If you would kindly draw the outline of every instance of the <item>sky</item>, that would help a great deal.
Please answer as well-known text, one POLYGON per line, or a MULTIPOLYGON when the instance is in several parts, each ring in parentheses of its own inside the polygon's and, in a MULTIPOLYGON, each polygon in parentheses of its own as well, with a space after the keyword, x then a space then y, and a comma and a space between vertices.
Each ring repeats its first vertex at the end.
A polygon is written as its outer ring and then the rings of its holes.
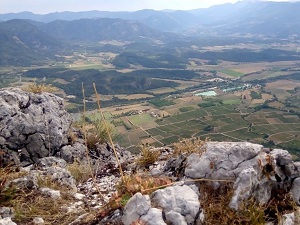
MULTIPOLYGON (((135 11, 143 9, 150 9, 161 10, 166 9, 181 10, 185 10, 201 8, 206 8, 214 5, 228 3, 228 2, 233 3, 237 2, 237 0, 0 0, 0 13, 19 12, 28 11, 39 14, 44 14, 53 12, 72 11, 87 11, 91 10, 108 11, 135 11)), ((260 1, 258 0, 242 0, 245 1, 260 1)), ((272 0, 275 1, 290 1, 288 0, 272 0)))

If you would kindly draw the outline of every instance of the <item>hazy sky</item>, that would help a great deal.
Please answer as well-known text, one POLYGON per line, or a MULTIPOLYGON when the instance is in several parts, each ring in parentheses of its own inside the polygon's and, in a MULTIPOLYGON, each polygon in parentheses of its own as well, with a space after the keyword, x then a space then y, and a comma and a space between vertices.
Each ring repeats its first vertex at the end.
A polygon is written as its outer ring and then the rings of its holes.
MULTIPOLYGON (((43 14, 52 12, 73 11, 86 11, 90 10, 109 11, 134 11, 142 9, 154 9, 158 10, 167 9, 180 9, 185 10, 190 9, 203 8, 218 4, 222 4, 228 2, 234 3, 238 0, 0 0, 0 13, 16 12, 29 11, 36 13, 43 14)), ((258 1, 256 0, 246 0, 249 1, 258 1)), ((289 1, 287 0, 281 0, 281 1, 289 1)), ((276 1, 280 1, 280 0, 275 0, 276 1)))

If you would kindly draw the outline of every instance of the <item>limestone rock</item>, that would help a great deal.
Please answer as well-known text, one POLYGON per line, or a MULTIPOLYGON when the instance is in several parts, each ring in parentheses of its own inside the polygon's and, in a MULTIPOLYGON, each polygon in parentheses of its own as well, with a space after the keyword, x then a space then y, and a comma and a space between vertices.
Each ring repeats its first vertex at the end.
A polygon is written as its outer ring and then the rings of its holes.
POLYGON ((243 170, 239 175, 239 176, 235 182, 234 187, 233 187, 235 190, 233 196, 229 205, 230 207, 235 209, 238 210, 240 203, 251 196, 253 192, 257 187, 259 182, 258 179, 258 175, 254 168, 250 168, 243 170))
POLYGON ((12 180, 13 181, 8 182, 6 186, 14 187, 20 189, 29 189, 27 190, 37 189, 38 187, 38 181, 36 176, 30 174, 30 175, 12 180))
POLYGON ((294 213, 288 213, 290 214, 286 214, 282 216, 282 221, 278 224, 281 225, 292 225, 296 224, 294 222, 295 217, 294 213))
POLYGON ((293 182, 293 183, 291 191, 293 199, 298 206, 300 205, 300 178, 296 178, 293 182))
POLYGON ((43 169, 48 168, 53 166, 57 166, 62 168, 66 168, 67 164, 65 160, 55 157, 45 157, 40 159, 39 159, 35 165, 38 168, 43 169))
POLYGON ((33 220, 33 224, 36 225, 44 225, 45 223, 46 222, 42 219, 44 218, 39 217, 35 217, 33 220))
POLYGON ((42 195, 49 197, 53 199, 57 199, 55 200, 61 199, 61 196, 60 191, 51 189, 49 188, 40 188, 39 191, 40 191, 42 195))
POLYGON ((197 179, 201 178, 222 179, 235 179, 241 171, 247 168, 257 164, 257 160, 255 157, 263 150, 263 146, 246 142, 208 142, 206 146, 206 151, 201 155, 193 154, 187 157, 187 166, 185 169, 185 175, 190 178, 197 179))
POLYGON ((142 216, 140 220, 146 224, 149 225, 167 225, 164 221, 162 215, 162 210, 160 209, 155 208, 151 208, 147 213, 147 214, 142 216))
POLYGON ((12 221, 10 217, 8 217, 6 218, 0 219, 0 225, 18 225, 12 221))
POLYGON ((70 163, 74 162, 74 159, 83 160, 86 156, 86 147, 84 144, 77 142, 72 145, 63 146, 59 153, 57 153, 57 157, 58 156, 63 159, 67 162, 70 163))
POLYGON ((178 213, 183 216, 187 224, 194 224, 197 219, 198 211, 199 213, 200 207, 199 197, 193 190, 193 189, 186 185, 181 186, 173 186, 158 190, 151 194, 151 201, 153 205, 157 208, 162 208, 165 213, 169 212, 173 212, 178 213))
POLYGON ((56 182, 62 186, 66 187, 75 192, 77 191, 76 182, 74 178, 73 178, 71 174, 67 169, 56 166, 52 166, 43 171, 42 171, 41 175, 43 176, 50 177, 51 181, 56 182))
POLYGON ((145 215, 150 210, 151 206, 151 204, 150 199, 148 195, 143 195, 140 193, 136 193, 127 203, 124 209, 124 213, 122 219, 122 221, 124 225, 130 225, 134 222, 139 220, 141 216, 145 215))
POLYGON ((187 223, 185 219, 181 214, 174 211, 170 211, 165 213, 166 219, 168 221, 172 224, 175 225, 187 225, 187 223))
POLYGON ((6 217, 14 218, 14 209, 9 207, 0 207, 0 216, 3 218, 8 218, 6 217))
POLYGON ((12 161, 16 164, 26 165, 31 164, 41 158, 55 155, 60 149, 64 145, 68 144, 68 132, 72 121, 70 116, 64 109, 64 102, 62 98, 50 93, 46 93, 36 94, 23 91, 17 88, 8 88, 0 90, 0 128, 0 149, 4 150, 4 163, 7 164, 11 163, 12 161))

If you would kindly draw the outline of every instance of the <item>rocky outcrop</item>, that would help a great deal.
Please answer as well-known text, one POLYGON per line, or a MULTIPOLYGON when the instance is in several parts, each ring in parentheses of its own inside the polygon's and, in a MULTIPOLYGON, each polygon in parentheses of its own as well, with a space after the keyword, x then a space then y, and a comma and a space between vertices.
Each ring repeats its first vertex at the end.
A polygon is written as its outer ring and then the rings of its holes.
POLYGON ((5 153, 2 157, 3 165, 12 163, 26 165, 36 162, 40 158, 56 155, 62 147, 68 144, 68 134, 72 120, 69 114, 64 109, 64 102, 62 98, 60 98, 53 94, 44 92, 39 94, 37 94, 26 92, 16 88, 9 88, 0 90, 0 147, 5 153))
MULTIPOLYGON (((295 201, 299 206, 300 174, 299 165, 293 161, 291 156, 287 151, 279 149, 267 149, 260 145, 246 142, 207 142, 205 149, 201 154, 192 154, 188 156, 181 155, 180 157, 171 158, 164 163, 159 161, 156 165, 164 165, 164 167, 159 167, 155 174, 162 174, 170 176, 180 181, 181 186, 173 186, 158 190, 151 194, 147 203, 147 211, 142 214, 137 214, 131 218, 132 214, 139 204, 142 199, 148 199, 140 194, 135 196, 135 202, 129 201, 124 210, 123 221, 126 225, 138 220, 151 224, 146 220, 151 209, 156 209, 156 215, 161 224, 202 224, 205 217, 205 212, 201 207, 199 196, 206 193, 198 193, 199 188, 192 184, 194 179, 194 184, 202 186, 196 181, 203 180, 209 180, 212 188, 217 189, 222 188, 222 184, 225 182, 233 183, 233 194, 230 202, 228 206, 233 209, 238 210, 243 202, 253 198, 261 205, 266 204, 279 193, 291 193, 295 201), (129 207, 131 212, 128 214, 129 207), (161 213, 157 210, 162 210, 161 213)), ((281 224, 293 224, 294 214, 287 214, 281 224)))

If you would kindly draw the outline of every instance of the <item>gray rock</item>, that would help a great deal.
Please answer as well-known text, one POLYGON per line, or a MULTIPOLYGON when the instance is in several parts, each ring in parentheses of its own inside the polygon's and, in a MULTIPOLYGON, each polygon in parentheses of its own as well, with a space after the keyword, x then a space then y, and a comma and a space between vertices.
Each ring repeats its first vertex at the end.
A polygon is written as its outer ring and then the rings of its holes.
POLYGON ((86 196, 84 194, 78 193, 76 193, 73 195, 75 199, 79 200, 83 200, 86 196))
POLYGON ((193 154, 187 157, 187 166, 185 169, 185 175, 190 178, 197 179, 201 178, 220 179, 235 179, 241 171, 252 166, 257 165, 257 160, 255 157, 260 153, 263 148, 263 145, 254 144, 246 142, 209 142, 206 146, 206 151, 201 155, 193 154))
POLYGON ((38 187, 38 181, 36 176, 34 175, 29 175, 27 176, 15 179, 9 182, 8 182, 6 186, 14 187, 20 189, 30 189, 28 190, 37 189, 38 187))
POLYGON ((71 174, 67 169, 56 166, 52 166, 52 167, 47 168, 43 171, 41 171, 41 176, 43 176, 50 177, 52 181, 57 183, 62 186, 66 187, 70 189, 76 193, 77 191, 76 182, 74 178, 73 178, 71 174))
POLYGON ((291 191, 293 199, 298 206, 300 205, 300 178, 296 178, 293 182, 291 191))
POLYGON ((255 189, 257 188, 259 182, 258 179, 258 175, 254 168, 250 168, 243 170, 239 175, 239 176, 236 180, 233 187, 235 190, 233 196, 229 205, 232 209, 238 210, 241 202, 250 197, 255 189))
POLYGON ((14 218, 14 209, 9 207, 0 207, 0 216, 3 218, 8 218, 6 217, 14 218))
POLYGON ((40 158, 48 156, 52 156, 59 151, 62 146, 68 144, 68 132, 72 121, 70 116, 64 109, 64 100, 50 93, 46 93, 36 94, 23 91, 17 88, 8 88, 0 90, 0 128, 0 149, 3 149, 5 153, 4 162, 5 164, 9 163, 13 160, 16 164, 27 165, 35 162, 40 158))
POLYGON ((142 216, 140 220, 148 225, 167 225, 164 221, 162 215, 162 210, 160 209, 155 208, 151 208, 147 213, 146 215, 142 216))
POLYGON ((61 196, 60 191, 51 189, 49 188, 40 188, 39 191, 40 191, 42 195, 49 197, 53 199, 57 199, 55 200, 61 199, 61 196))
POLYGON ((53 166, 57 166, 62 168, 66 168, 67 164, 65 160, 63 159, 62 159, 55 157, 44 157, 46 158, 42 158, 38 160, 36 164, 37 168, 42 169, 48 168, 53 166))
POLYGON ((33 220, 33 224, 36 225, 44 225, 45 223, 46 222, 42 219, 44 218, 39 217, 35 217, 33 220))
POLYGON ((124 225, 130 225, 134 222, 139 220, 141 216, 145 215, 150 210, 151 206, 151 204, 150 199, 148 195, 143 195, 140 193, 136 193, 127 203, 124 209, 124 212, 122 217, 122 221, 124 225))
POLYGON ((197 216, 200 209, 199 197, 193 190, 193 189, 186 185, 181 186, 173 186, 162 189, 156 191, 151 194, 151 199, 152 205, 158 208, 162 208, 165 213, 172 211, 180 214, 184 217, 187 224, 193 224, 197 220, 197 216))
POLYGON ((166 219, 169 222, 174 225, 187 225, 187 223, 184 217, 185 216, 183 216, 179 213, 172 211, 170 211, 165 213, 166 219))
POLYGON ((0 225, 18 225, 12 221, 10 217, 8 217, 6 218, 0 219, 0 225))
POLYGON ((82 160, 83 159, 86 157, 86 147, 84 144, 77 142, 72 145, 69 145, 62 147, 61 151, 56 155, 63 159, 67 162, 69 163, 73 163, 74 161, 74 159, 82 160))
POLYGON ((282 221, 280 221, 279 225, 292 225, 296 224, 294 222, 295 217, 294 213, 290 213, 288 214, 284 214, 282 217, 282 221))

